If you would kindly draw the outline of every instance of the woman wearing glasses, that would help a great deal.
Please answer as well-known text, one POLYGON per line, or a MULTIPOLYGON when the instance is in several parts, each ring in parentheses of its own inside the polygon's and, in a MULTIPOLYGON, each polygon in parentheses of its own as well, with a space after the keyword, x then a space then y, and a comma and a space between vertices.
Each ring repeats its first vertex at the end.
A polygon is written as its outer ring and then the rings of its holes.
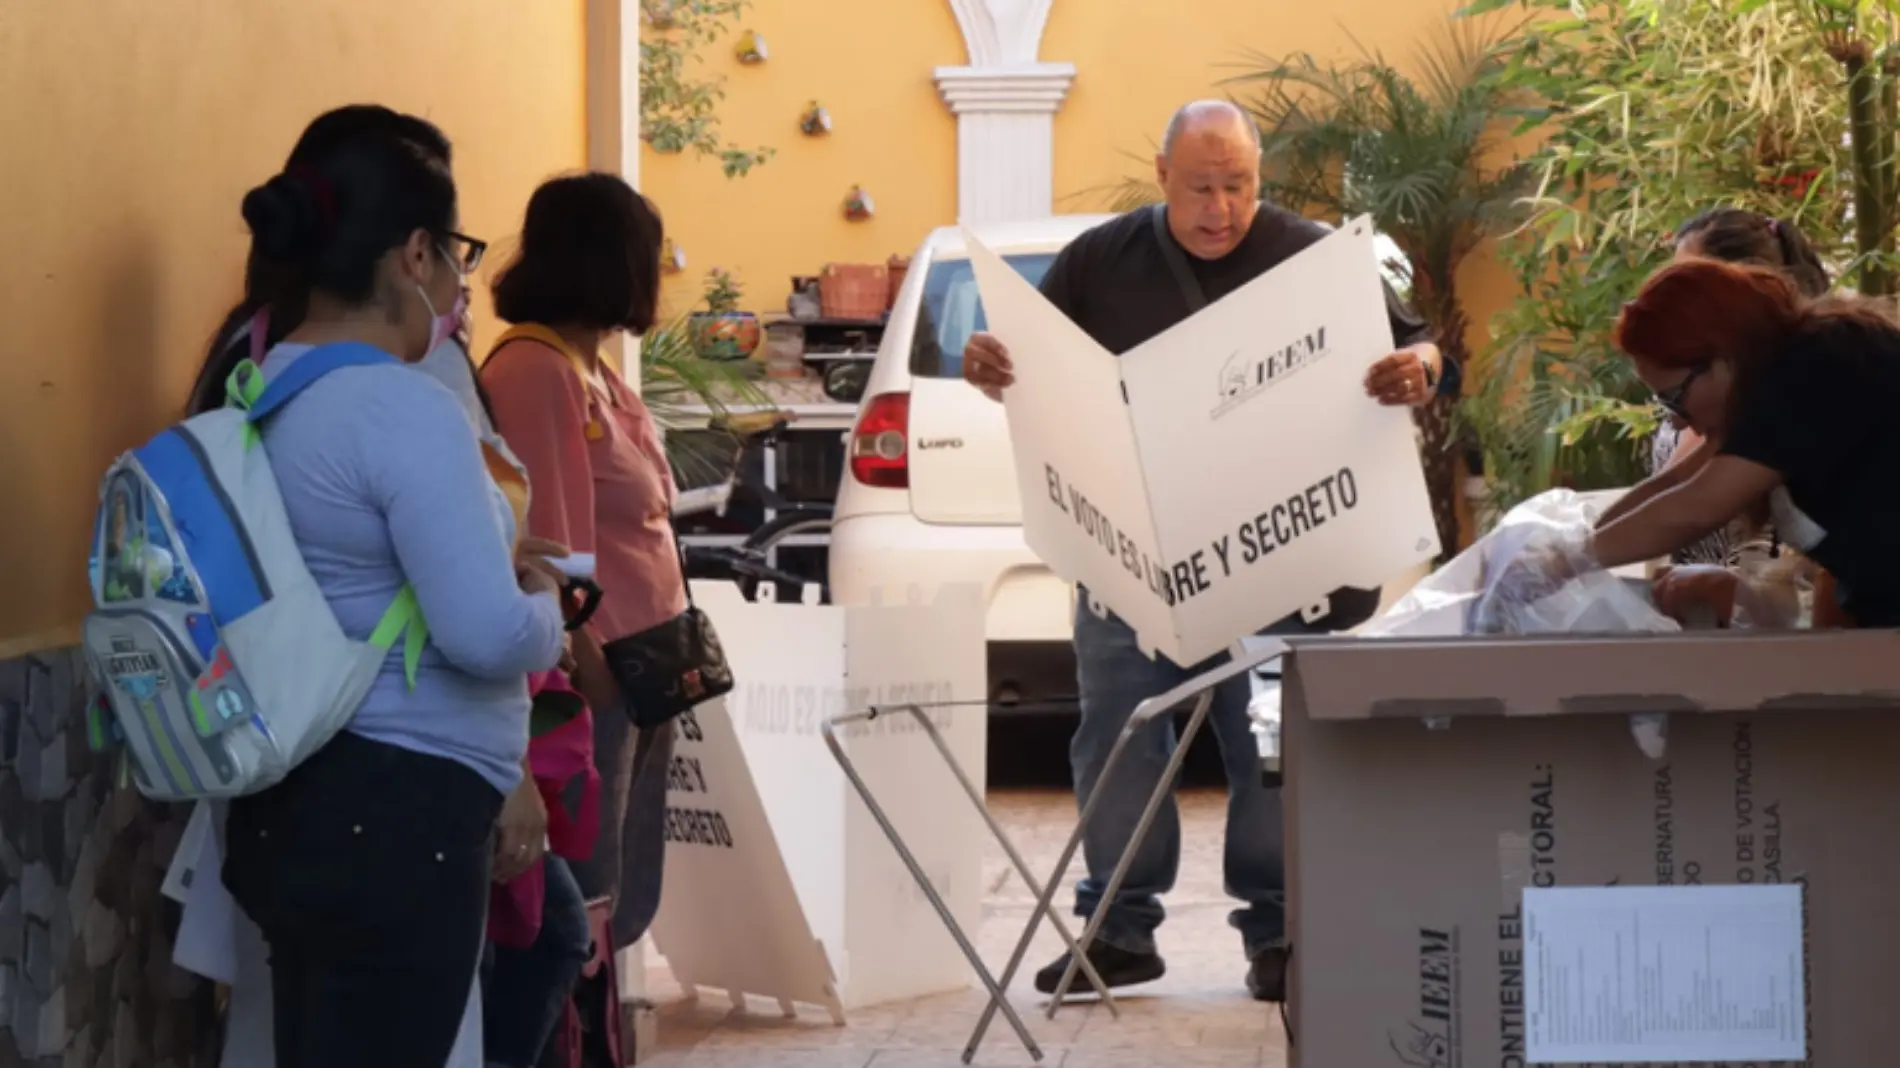
POLYGON ((413 671, 394 655, 342 731, 275 786, 230 803, 223 882, 269 943, 276 1068, 347 1065, 363 1068, 438 1068, 448 1059, 470 1000, 485 928, 498 815, 521 782, 529 708, 527 674, 552 667, 560 657, 564 627, 551 575, 512 553, 517 525, 507 499, 489 475, 464 410, 452 393, 413 368, 458 326, 466 274, 481 244, 456 232, 456 190, 444 158, 407 137, 366 132, 250 191, 242 208, 253 237, 247 293, 278 322, 260 366, 268 383, 322 346, 349 342, 379 350, 383 359, 325 374, 262 427, 263 437, 296 543, 345 633, 366 636, 402 588, 412 590, 428 626, 428 643, 413 671))
POLYGON ((1694 473, 1604 523, 1591 536, 1553 552, 1541 561, 1542 586, 1591 569, 1616 567, 1664 556, 1702 538, 1764 498, 1774 501, 1775 524, 1782 540, 1828 570, 1835 580, 1837 605, 1854 626, 1900 626, 1900 499, 1892 491, 1892 472, 1900 467, 1900 425, 1891 418, 1893 396, 1900 395, 1900 327, 1882 307, 1855 298, 1805 298, 1793 282, 1777 271, 1700 259, 1678 262, 1655 274, 1619 316, 1614 339, 1659 400, 1717 446, 1694 473))
MULTIPOLYGON (((1789 614, 1786 584, 1751 581, 1739 568, 1747 557, 1780 558, 1783 547, 1772 518, 1776 510, 1788 515, 1785 502, 1762 500, 1713 533, 1671 554, 1672 568, 1656 581, 1657 605, 1680 618, 1709 611, 1726 622, 1734 612, 1739 597, 1748 617, 1757 622, 1789 614)), ((1827 269, 1808 238, 1794 224, 1744 209, 1725 207, 1705 211, 1684 222, 1674 235, 1675 260, 1707 259, 1772 268, 1787 276, 1804 297, 1817 298, 1828 292, 1831 282, 1827 269)), ((1599 525, 1607 524, 1659 493, 1682 483, 1713 456, 1717 448, 1688 423, 1683 413, 1664 406, 1667 417, 1654 438, 1651 477, 1609 508, 1599 525)), ((1816 583, 1828 581, 1823 572, 1816 583)))

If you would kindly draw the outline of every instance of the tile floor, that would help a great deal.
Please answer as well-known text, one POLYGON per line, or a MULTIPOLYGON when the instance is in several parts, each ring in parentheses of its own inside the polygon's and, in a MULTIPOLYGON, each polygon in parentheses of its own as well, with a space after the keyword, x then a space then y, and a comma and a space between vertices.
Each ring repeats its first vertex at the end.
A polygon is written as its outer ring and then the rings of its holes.
MULTIPOLYGON (((1243 988, 1246 963, 1225 917, 1232 905, 1222 891, 1220 866, 1224 796, 1211 790, 1182 795, 1184 855, 1177 889, 1168 897, 1169 919, 1160 932, 1168 976, 1119 997, 1120 1021, 1093 1003, 1072 1004, 1047 1021, 1025 974, 1014 983, 1013 1003, 1044 1050, 1043 1068, 1285 1068, 1285 1046, 1277 1009, 1251 1000, 1243 988)), ((720 995, 687 1002, 660 964, 648 978, 648 995, 659 1004, 659 1054, 642 1064, 658 1068, 954 1068, 985 999, 973 990, 853 1013, 842 1029, 817 1016, 783 1019, 766 1003, 755 1003, 751 1013, 734 1011, 720 995)), ((1050 871, 1075 818, 1073 800, 1066 791, 1012 791, 991 796, 991 806, 1037 872, 1050 871)), ((992 846, 985 868, 988 890, 978 946, 992 968, 1002 967, 1033 906, 1034 896, 1009 869, 1000 849, 992 846)), ((976 1068, 1013 1068, 1034 1064, 999 1016, 974 1062, 976 1068)), ((1025 968, 1039 967, 1055 955, 1060 940, 1045 926, 1025 968)))

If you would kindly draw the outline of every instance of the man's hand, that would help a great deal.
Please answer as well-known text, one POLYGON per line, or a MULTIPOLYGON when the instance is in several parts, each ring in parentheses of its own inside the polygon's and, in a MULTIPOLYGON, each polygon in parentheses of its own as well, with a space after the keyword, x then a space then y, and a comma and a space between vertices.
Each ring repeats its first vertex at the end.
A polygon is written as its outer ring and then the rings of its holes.
POLYGON ((1004 389, 1014 384, 1012 365, 1006 348, 1000 340, 988 333, 976 332, 970 337, 963 354, 963 375, 966 381, 977 388, 992 400, 1001 402, 1004 389))
POLYGON ((528 871, 542 856, 545 850, 548 823, 546 807, 533 778, 524 773, 523 780, 506 801, 498 819, 492 868, 493 882, 508 883, 528 871))
POLYGON ((1436 345, 1422 344, 1389 355, 1372 366, 1365 380, 1367 395, 1388 406, 1422 406, 1430 402, 1436 394, 1435 384, 1428 381, 1428 375, 1434 372, 1442 376, 1441 357, 1436 345))

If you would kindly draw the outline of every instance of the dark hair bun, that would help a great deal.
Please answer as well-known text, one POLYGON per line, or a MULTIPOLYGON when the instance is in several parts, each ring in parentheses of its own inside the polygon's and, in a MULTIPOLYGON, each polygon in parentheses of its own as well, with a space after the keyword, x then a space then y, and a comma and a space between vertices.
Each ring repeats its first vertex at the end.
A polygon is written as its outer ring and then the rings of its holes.
POLYGON ((307 183, 289 175, 280 174, 246 194, 242 202, 241 212, 253 236, 255 252, 269 260, 282 262, 303 260, 315 252, 320 239, 322 224, 321 209, 307 183))

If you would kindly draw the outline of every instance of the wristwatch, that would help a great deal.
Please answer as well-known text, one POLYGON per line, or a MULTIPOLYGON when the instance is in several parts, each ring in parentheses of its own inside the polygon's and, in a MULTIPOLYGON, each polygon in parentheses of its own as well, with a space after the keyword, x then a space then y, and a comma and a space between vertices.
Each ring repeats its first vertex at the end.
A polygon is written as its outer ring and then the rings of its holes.
POLYGON ((1420 359, 1424 375, 1424 383, 1427 393, 1436 393, 1439 379, 1438 367, 1432 362, 1420 359))

